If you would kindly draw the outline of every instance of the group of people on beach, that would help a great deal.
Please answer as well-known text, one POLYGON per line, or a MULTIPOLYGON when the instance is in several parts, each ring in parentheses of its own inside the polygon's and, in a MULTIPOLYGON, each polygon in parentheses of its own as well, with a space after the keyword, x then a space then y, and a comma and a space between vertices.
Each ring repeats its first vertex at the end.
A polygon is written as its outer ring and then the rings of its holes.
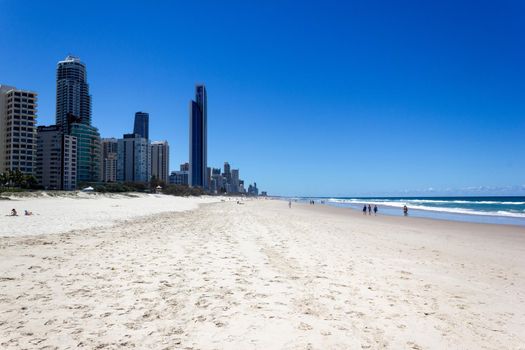
MULTIPOLYGON (((366 203, 363 207, 363 215, 367 215, 366 214, 368 210, 368 214, 371 215, 372 209, 371 205, 369 203, 367 207, 366 203)), ((374 215, 377 215, 378 209, 377 205, 374 205, 373 209, 374 213, 374 215)))
MULTIPOLYGON (((374 215, 377 215, 378 209, 377 205, 374 205, 373 209, 372 208, 370 204, 366 205, 365 203, 362 210, 364 216, 365 215, 366 215, 368 210, 368 214, 371 215, 372 209, 374 213, 374 215)), ((404 204, 403 210, 404 216, 408 216, 408 207, 405 205, 404 204)))
MULTIPOLYGON (((18 213, 14 207, 11 211, 10 215, 7 216, 18 216, 18 213)), ((26 210, 24 210, 24 215, 26 216, 30 216, 34 214, 30 211, 26 210)))
MULTIPOLYGON (((363 209, 362 208, 363 215, 366 215, 368 211, 368 215, 372 215, 371 214, 373 210, 375 216, 376 214, 377 216, 378 208, 375 204, 373 208, 370 204, 364 204, 363 209)), ((408 216, 408 207, 404 204, 403 210, 404 216, 408 216)), ((288 200, 288 207, 291 208, 292 204, 292 200, 288 200)), ((309 204, 314 206, 315 202, 315 201, 310 199, 309 204)), ((324 204, 324 201, 321 201, 322 204, 324 204)))

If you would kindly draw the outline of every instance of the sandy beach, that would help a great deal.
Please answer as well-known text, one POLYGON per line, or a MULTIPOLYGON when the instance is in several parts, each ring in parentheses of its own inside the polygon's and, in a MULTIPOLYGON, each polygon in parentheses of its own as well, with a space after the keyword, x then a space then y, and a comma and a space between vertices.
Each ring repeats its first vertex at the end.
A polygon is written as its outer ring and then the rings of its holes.
MULTIPOLYGON (((294 204, 290 210, 286 201, 256 199, 239 206, 235 201, 220 202, 216 199, 145 197, 135 198, 63 199, 29 199, 23 204, 44 215, 36 217, 1 218, 0 259, 0 349, 15 349, 316 349, 525 349, 525 227, 451 222, 406 217, 366 216, 352 210, 316 205, 294 204), (107 218, 100 214, 109 210, 116 214, 107 218)), ((15 201, 0 201, 2 211, 10 210, 15 201)))
POLYGON ((33 235, 55 233, 63 233, 71 230, 98 227, 109 226, 121 221, 164 212, 177 212, 199 208, 198 203, 208 203, 220 201, 217 197, 184 198, 158 194, 129 193, 125 194, 108 194, 73 192, 48 193, 43 192, 8 196, 9 200, 0 200, 0 237, 4 236, 33 235), (13 208, 17 210, 19 217, 6 217, 13 208), (32 216, 28 217, 24 216, 25 209, 32 212, 32 216))

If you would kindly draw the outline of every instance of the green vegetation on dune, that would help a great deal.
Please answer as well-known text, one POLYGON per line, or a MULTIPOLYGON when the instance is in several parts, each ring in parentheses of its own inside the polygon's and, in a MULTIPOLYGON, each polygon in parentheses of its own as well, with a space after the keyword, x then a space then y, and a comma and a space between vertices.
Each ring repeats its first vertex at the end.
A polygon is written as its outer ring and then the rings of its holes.
POLYGON ((32 175, 25 174, 18 170, 8 170, 3 173, 0 173, 0 192, 19 192, 29 190, 39 189, 41 188, 38 184, 36 178, 32 175))

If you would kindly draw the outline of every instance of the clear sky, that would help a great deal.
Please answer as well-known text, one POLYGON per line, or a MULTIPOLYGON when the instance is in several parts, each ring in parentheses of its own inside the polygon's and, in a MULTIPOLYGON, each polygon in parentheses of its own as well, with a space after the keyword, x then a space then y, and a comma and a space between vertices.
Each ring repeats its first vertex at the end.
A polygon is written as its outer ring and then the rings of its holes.
POLYGON ((485 186, 479 193, 525 194, 525 1, 199 1, 28 1, 0 0, 0 83, 39 92, 39 124, 54 124, 56 63, 70 53, 78 56, 86 63, 93 102, 93 123, 104 137, 118 137, 132 130, 135 110, 150 112, 150 138, 170 141, 172 171, 188 159, 188 105, 197 82, 205 82, 208 92, 208 165, 218 167, 228 160, 247 182, 257 181, 260 189, 283 195, 372 195, 408 193, 462 193, 463 188, 485 186))

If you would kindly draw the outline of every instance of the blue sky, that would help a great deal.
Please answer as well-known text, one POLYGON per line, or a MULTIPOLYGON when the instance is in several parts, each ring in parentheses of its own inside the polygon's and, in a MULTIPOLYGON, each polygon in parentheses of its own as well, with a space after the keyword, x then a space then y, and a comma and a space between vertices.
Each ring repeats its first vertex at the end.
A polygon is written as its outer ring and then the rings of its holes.
POLYGON ((197 82, 204 82, 208 88, 209 164, 217 167, 227 160, 241 171, 241 177, 276 195, 375 195, 436 192, 459 193, 465 188, 482 188, 481 193, 525 194, 525 1, 348 1, 184 1, 126 1, 55 2, 0 0, 0 82, 39 92, 39 124, 53 124, 55 109, 55 64, 71 52, 86 62, 93 103, 93 123, 104 137, 118 137, 132 130, 134 111, 149 111, 151 139, 168 140, 171 146, 171 170, 188 159, 188 105, 197 82))

